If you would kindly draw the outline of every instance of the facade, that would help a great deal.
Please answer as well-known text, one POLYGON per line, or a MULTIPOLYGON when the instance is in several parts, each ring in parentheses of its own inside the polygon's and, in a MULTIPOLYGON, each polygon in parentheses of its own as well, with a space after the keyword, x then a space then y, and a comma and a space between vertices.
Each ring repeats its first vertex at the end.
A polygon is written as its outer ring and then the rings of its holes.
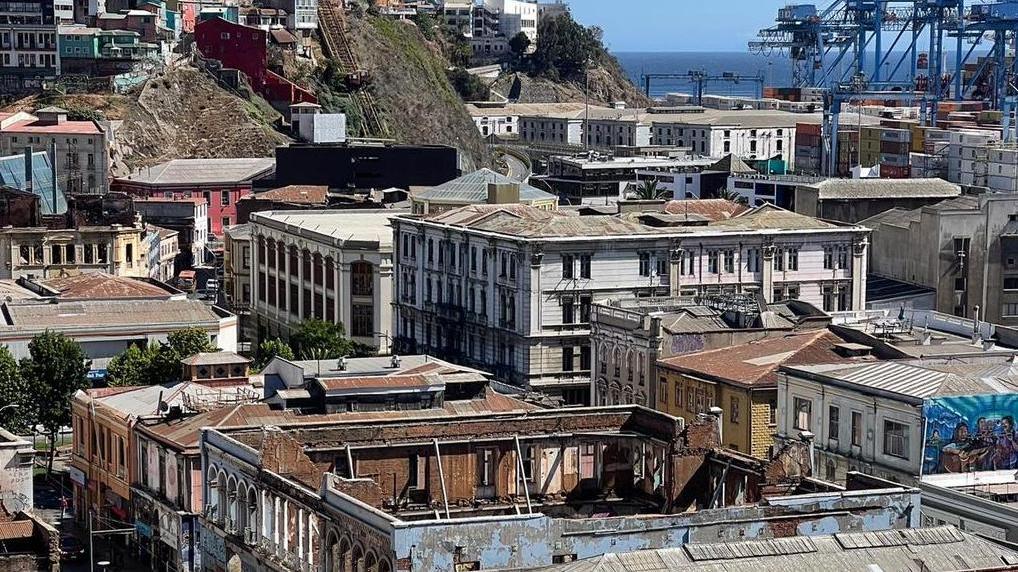
POLYGON ((513 180, 488 168, 483 168, 440 185, 412 193, 410 198, 413 214, 434 214, 473 204, 503 204, 512 203, 525 204, 539 209, 552 210, 558 209, 558 197, 530 185, 513 180))
POLYGON ((621 197, 624 189, 637 180, 637 172, 648 170, 679 170, 688 165, 686 159, 675 159, 664 157, 618 157, 596 154, 570 156, 553 156, 548 159, 548 170, 544 181, 558 193, 574 203, 588 197, 621 197))
POLYGON ((224 230, 224 246, 223 273, 224 283, 221 288, 226 298, 226 306, 232 311, 237 314, 240 321, 241 340, 251 340, 255 338, 251 323, 252 291, 251 272, 252 254, 251 231, 249 224, 241 224, 228 227, 224 230))
POLYGON ((94 121, 75 121, 67 119, 67 110, 55 107, 48 107, 36 111, 31 117, 0 128, 0 153, 6 156, 23 153, 24 149, 30 146, 39 150, 50 150, 55 148, 55 156, 51 158, 61 180, 66 181, 61 190, 67 193, 83 193, 100 194, 105 193, 108 187, 108 144, 106 132, 94 121))
POLYGON ((177 231, 163 228, 152 225, 146 225, 147 234, 146 239, 149 244, 148 250, 149 254, 148 261, 149 277, 167 283, 175 277, 175 264, 180 252, 177 231))
POLYGON ((869 178, 865 179, 829 179, 810 184, 801 184, 796 188, 794 198, 794 210, 799 213, 824 219, 855 223, 897 208, 911 210, 938 203, 961 195, 961 187, 940 179, 887 179, 869 178))
POLYGON ((60 61, 57 34, 58 23, 53 0, 31 0, 27 2, 6 0, 0 4, 0 13, 9 14, 0 26, 0 91, 7 93, 20 93, 41 89, 43 79, 51 79, 60 74, 60 61))
POLYGON ((709 412, 713 408, 721 408, 723 444, 728 448, 760 458, 769 458, 774 450, 774 436, 778 422, 778 369, 781 365, 799 364, 852 362, 850 345, 826 328, 802 333, 789 333, 783 336, 754 341, 732 347, 686 354, 660 360, 657 365, 658 380, 657 409, 686 418, 709 412))
POLYGON ((734 174, 729 176, 726 183, 728 192, 743 199, 747 205, 757 206, 768 203, 790 210, 795 210, 795 202, 797 189, 803 185, 813 185, 825 180, 823 178, 797 175, 764 175, 755 172, 734 174))
POLYGON ((145 277, 149 275, 148 252, 143 248, 145 232, 141 226, 128 227, 117 225, 105 226, 82 226, 77 228, 53 230, 41 227, 25 228, 0 228, 0 278, 15 279, 29 275, 43 278, 74 274, 101 272, 117 276, 134 277, 145 277))
POLYGON ((964 317, 972 317, 1007 326, 1018 325, 1018 200, 1013 194, 991 194, 978 196, 963 196, 913 210, 894 209, 860 222, 873 230, 870 266, 872 272, 880 276, 937 290, 935 310, 964 317))
POLYGON ((597 117, 585 120, 584 144, 588 148, 611 149, 617 146, 650 146, 652 139, 651 124, 636 117, 625 117, 617 119, 611 118, 597 117))
POLYGON ((548 392, 574 404, 589 403, 592 356, 590 345, 590 312, 592 303, 604 298, 760 292, 768 302, 778 293, 831 310, 865 308, 866 231, 860 227, 826 223, 765 205, 724 221, 684 223, 686 219, 657 211, 619 216, 575 216, 518 205, 484 205, 463 208, 424 218, 399 217, 392 219, 395 238, 395 325, 399 351, 429 354, 496 373, 497 379, 548 392), (839 263, 825 264, 825 252, 843 252, 839 263))
POLYGON ((175 263, 174 273, 203 264, 208 257, 208 244, 214 239, 209 230, 212 224, 208 216, 209 204, 207 200, 201 197, 188 199, 182 196, 177 198, 154 198, 144 199, 134 198, 133 203, 135 208, 145 222, 166 229, 177 232, 178 249, 179 253, 175 263))
POLYGON ((507 39, 511 39, 520 33, 524 33, 530 41, 530 52, 535 50, 538 39, 537 21, 538 17, 538 5, 535 1, 517 0, 484 0, 484 2, 474 8, 473 29, 473 38, 502 36, 507 39))
POLYGON ((32 443, 21 438, 0 427, 0 465, 3 469, 0 473, 0 503, 6 511, 13 513, 24 511, 32 512, 34 506, 33 479, 35 452, 32 443))
POLYGON ((537 115, 525 115, 521 114, 518 118, 518 131, 521 141, 534 144, 543 145, 571 146, 578 147, 583 146, 583 120, 581 111, 568 111, 560 115, 545 114, 537 115))
POLYGON ((330 145, 292 144, 276 147, 276 170, 274 179, 268 182, 273 188, 294 185, 306 185, 325 186, 339 191, 376 190, 395 188, 407 190, 415 186, 436 186, 461 176, 459 153, 455 147, 436 145, 406 145, 342 144, 330 145))
POLYGON ((439 12, 443 24, 452 31, 469 38, 473 36, 475 4, 473 0, 441 0, 439 7, 439 12))
POLYGON ((505 411, 494 421, 489 413, 440 416, 422 424, 422 412, 400 412, 398 417, 379 413, 345 421, 340 417, 327 424, 203 430, 201 440, 204 477, 203 565, 213 569, 304 569, 393 571, 401 566, 414 570, 489 569, 530 569, 619 550, 774 537, 788 525, 805 534, 896 529, 916 526, 920 500, 917 491, 861 475, 848 491, 805 476, 793 459, 806 454, 804 446, 769 464, 718 449, 713 419, 685 427, 680 420, 636 406, 604 409, 505 411), (604 537, 606 530, 620 531, 611 545, 604 537), (755 503, 767 493, 766 509, 755 503), (420 438, 403 435, 411 428, 420 438))
POLYGON ((611 405, 637 402, 636 395, 643 393, 649 407, 675 414, 694 414, 703 412, 691 406, 685 411, 671 408, 683 405, 682 401, 675 402, 671 386, 651 382, 662 378, 658 366, 659 361, 683 355, 744 345, 797 332, 813 331, 830 325, 830 316, 802 300, 788 299, 763 306, 746 296, 722 296, 675 298, 610 299, 594 302, 591 312, 591 345, 595 348, 591 384, 592 404, 611 405))
POLYGON ((74 60, 124 60, 135 62, 158 53, 158 45, 150 43, 142 43, 138 32, 126 30, 109 30, 80 26, 65 26, 60 28, 59 42, 62 65, 70 70, 83 70, 74 60))
POLYGON ((204 198, 208 205, 207 222, 207 233, 222 238, 224 228, 238 222, 237 201, 251 193, 252 180, 273 173, 275 163, 272 159, 258 158, 241 158, 237 159, 177 159, 137 171, 124 178, 117 178, 111 184, 111 189, 144 199, 180 199, 186 202, 198 198, 204 198))
POLYGON ((389 351, 392 333, 392 284, 393 260, 392 233, 389 221, 398 211, 275 211, 252 213, 250 224, 252 254, 251 273, 253 314, 257 320, 257 341, 288 336, 291 330, 307 319, 314 318, 342 323, 351 339, 377 348, 381 354, 389 351))
MULTIPOLYGON (((544 128, 539 128, 542 117, 554 115, 564 118, 582 111, 584 107, 582 103, 567 102, 557 103, 541 103, 480 102, 466 104, 466 109, 474 121, 483 137, 493 136, 510 138, 521 137, 521 119, 528 117, 528 136, 537 139, 542 130, 545 134, 544 141, 552 142, 551 132, 558 134, 558 130, 549 128, 547 122, 544 128)), ((569 143, 578 145, 580 141, 580 131, 576 131, 569 143)), ((481 38, 481 48, 488 44, 481 38)))
POLYGON ((728 154, 733 154, 743 159, 770 159, 779 156, 790 168, 794 168, 794 157, 793 148, 796 135, 796 114, 773 111, 728 111, 702 110, 696 113, 663 114, 659 116, 648 114, 652 125, 652 136, 654 144, 692 148, 693 152, 705 157, 721 157, 728 154))

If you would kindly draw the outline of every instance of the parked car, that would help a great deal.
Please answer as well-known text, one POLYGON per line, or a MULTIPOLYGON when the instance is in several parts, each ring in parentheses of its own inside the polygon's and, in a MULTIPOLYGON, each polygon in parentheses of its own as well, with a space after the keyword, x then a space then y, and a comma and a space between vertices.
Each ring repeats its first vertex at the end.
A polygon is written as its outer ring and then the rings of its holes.
POLYGON ((70 535, 62 535, 60 542, 60 550, 61 560, 66 561, 76 561, 84 558, 86 550, 83 544, 77 537, 70 535))
POLYGON ((217 292, 219 288, 218 280, 214 279, 210 279, 206 281, 205 289, 210 292, 217 292))

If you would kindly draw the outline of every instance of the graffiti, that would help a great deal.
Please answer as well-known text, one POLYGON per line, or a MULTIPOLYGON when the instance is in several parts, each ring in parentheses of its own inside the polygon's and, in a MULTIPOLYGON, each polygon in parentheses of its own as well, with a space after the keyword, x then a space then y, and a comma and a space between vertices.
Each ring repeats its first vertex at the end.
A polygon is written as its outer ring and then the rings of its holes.
POLYGON ((688 334, 684 335, 673 335, 671 339, 671 355, 678 355, 700 351, 704 349, 705 345, 704 336, 699 334, 688 334))
POLYGON ((923 474, 948 473, 1018 469, 1018 435, 1014 421, 1018 416, 1018 394, 996 395, 962 396, 945 397, 928 400, 924 406, 924 416, 926 420, 926 442, 923 461, 923 474))

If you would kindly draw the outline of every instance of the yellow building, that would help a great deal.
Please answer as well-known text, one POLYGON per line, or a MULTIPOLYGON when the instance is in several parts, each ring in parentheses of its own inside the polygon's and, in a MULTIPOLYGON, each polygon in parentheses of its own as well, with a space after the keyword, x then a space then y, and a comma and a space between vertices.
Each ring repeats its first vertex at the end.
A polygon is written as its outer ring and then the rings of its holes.
POLYGON ((82 226, 70 229, 52 229, 41 227, 0 229, 0 279, 15 279, 28 275, 45 278, 100 272, 115 276, 130 277, 149 277, 148 254, 144 245, 146 231, 141 224, 131 226, 114 225, 108 226, 82 226))
POLYGON ((726 447, 761 458, 769 458, 777 422, 777 384, 780 366, 846 362, 853 348, 835 334, 825 329, 765 339, 727 348, 681 355, 657 361, 658 393, 657 410, 690 420, 716 406, 721 408, 723 420, 722 427, 723 442, 726 447))

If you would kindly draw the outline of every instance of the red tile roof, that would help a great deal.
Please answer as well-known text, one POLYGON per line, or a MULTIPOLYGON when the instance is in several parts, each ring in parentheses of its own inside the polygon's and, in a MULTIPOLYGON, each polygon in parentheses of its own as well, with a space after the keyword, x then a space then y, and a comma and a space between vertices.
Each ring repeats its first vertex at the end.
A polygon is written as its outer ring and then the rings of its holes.
POLYGON ((860 358, 846 358, 835 351, 835 345, 845 343, 843 339, 825 329, 821 330, 790 334, 781 337, 765 339, 731 347, 676 356, 658 361, 662 367, 678 371, 760 388, 776 387, 778 379, 777 370, 781 365, 806 365, 832 363, 856 363, 860 358))
POLYGON ((22 520, 16 521, 0 522, 0 541, 23 539, 33 538, 34 524, 31 520, 22 520))
POLYGON ((252 198, 269 200, 295 204, 323 204, 327 202, 328 186, 304 185, 290 185, 263 192, 253 196, 252 198))
POLYGON ((91 121, 64 121, 59 123, 43 122, 36 120, 28 120, 15 123, 3 129, 4 133, 19 133, 42 134, 55 133, 72 135, 77 134, 87 135, 89 134, 96 135, 101 134, 101 131, 95 123, 91 121))

